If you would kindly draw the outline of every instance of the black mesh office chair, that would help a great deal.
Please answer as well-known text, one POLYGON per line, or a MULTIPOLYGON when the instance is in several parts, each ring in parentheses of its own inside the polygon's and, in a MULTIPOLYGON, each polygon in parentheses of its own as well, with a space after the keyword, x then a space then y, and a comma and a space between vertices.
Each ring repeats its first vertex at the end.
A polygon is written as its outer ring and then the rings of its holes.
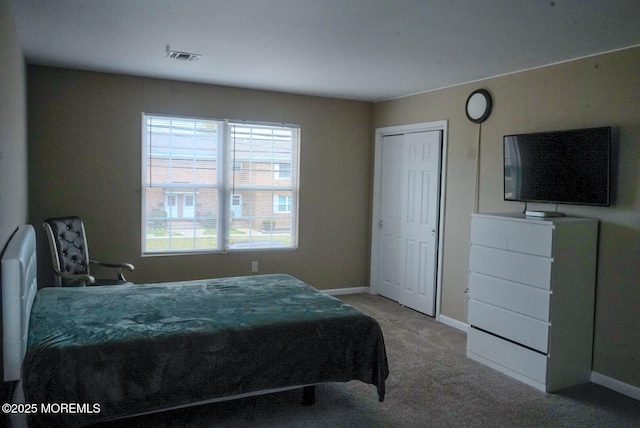
POLYGON ((134 271, 134 265, 127 263, 106 263, 90 259, 84 225, 81 218, 74 216, 59 218, 49 218, 44 221, 43 226, 46 230, 50 246, 56 286, 114 285, 128 283, 123 274, 123 270, 134 271), (118 269, 116 278, 111 279, 97 279, 91 274, 90 269, 91 264, 118 269))

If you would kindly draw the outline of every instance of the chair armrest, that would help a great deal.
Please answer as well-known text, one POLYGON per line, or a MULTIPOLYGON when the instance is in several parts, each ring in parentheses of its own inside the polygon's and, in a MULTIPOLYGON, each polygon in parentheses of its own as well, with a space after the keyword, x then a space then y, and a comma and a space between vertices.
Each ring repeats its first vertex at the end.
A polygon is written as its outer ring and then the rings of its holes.
POLYGON ((54 270, 54 273, 60 277, 66 279, 73 279, 78 280, 85 285, 87 284, 91 284, 95 283, 95 279, 96 278, 91 275, 87 274, 76 274, 54 270))
POLYGON ((90 260, 90 263, 106 267, 128 269, 126 270, 132 271, 135 269, 133 265, 129 263, 111 263, 94 260, 90 260))
POLYGON ((131 271, 135 269, 133 265, 129 263, 110 263, 94 260, 90 260, 89 263, 105 267, 114 268, 118 269, 117 277, 121 280, 126 281, 123 273, 124 269, 131 271))

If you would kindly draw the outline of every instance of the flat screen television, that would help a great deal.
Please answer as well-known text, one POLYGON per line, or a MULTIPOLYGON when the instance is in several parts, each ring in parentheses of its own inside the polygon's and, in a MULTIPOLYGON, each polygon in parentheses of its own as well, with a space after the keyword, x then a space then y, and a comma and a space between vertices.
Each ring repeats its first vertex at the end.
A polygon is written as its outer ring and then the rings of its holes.
POLYGON ((504 136, 504 199, 508 201, 538 202, 603 206, 610 206, 611 136, 611 127, 595 128, 511 135, 504 136))

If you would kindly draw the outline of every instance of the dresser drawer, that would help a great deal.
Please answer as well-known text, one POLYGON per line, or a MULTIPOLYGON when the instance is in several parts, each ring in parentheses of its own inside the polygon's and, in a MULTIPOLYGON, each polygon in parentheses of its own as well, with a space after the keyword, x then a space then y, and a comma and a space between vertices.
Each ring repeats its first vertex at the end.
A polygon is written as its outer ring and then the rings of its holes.
POLYGON ((552 259, 480 246, 472 245, 470 253, 470 271, 532 286, 548 290, 551 286, 551 281, 552 259))
POLYGON ((507 249, 508 231, 505 226, 506 222, 504 221, 497 221, 473 216, 471 220, 471 244, 475 244, 485 246, 502 249, 507 249))
POLYGON ((553 232, 554 228, 552 224, 544 224, 498 220, 489 219, 480 217, 472 217, 471 236, 471 243, 484 246, 546 257, 551 257, 553 253, 553 232))
POLYGON ((544 321, 549 321, 550 296, 550 292, 542 289, 472 272, 469 277, 469 281, 470 297, 473 299, 544 321))
POLYGON ((545 322, 475 300, 471 299, 469 303, 468 316, 470 325, 492 333, 543 353, 548 353, 549 322, 545 322))
POLYGON ((544 355, 473 328, 469 328, 467 340, 467 349, 468 353, 480 356, 510 370, 514 371, 535 381, 542 384, 547 384, 546 380, 548 357, 544 355))

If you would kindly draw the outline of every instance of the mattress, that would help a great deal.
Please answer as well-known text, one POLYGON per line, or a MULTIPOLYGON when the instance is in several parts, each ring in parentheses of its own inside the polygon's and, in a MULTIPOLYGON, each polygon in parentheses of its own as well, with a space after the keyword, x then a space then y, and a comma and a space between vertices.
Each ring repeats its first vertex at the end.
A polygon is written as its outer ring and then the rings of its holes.
POLYGON ((77 426, 224 397, 283 387, 358 380, 376 386, 380 401, 384 399, 388 368, 383 336, 377 321, 348 305, 288 275, 257 275, 253 276, 141 285, 130 284, 80 288, 45 288, 38 291, 32 310, 26 355, 23 367, 23 387, 27 403, 76 403, 83 411, 72 415, 40 413, 34 416, 43 424, 77 426))

